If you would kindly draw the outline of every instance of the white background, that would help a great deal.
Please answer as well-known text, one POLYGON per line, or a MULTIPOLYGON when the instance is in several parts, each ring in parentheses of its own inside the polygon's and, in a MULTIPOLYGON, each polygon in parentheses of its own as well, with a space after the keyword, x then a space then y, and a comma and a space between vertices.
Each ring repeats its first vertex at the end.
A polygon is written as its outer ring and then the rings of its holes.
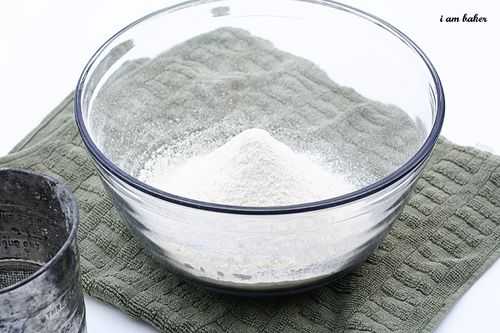
MULTIPOLYGON (((54 107, 74 88, 81 70, 94 51, 110 36, 128 23, 156 9, 170 5, 172 1, 147 0, 139 1, 110 0, 102 1, 93 0, 81 1, 55 0, 0 1, 0 155, 5 154, 34 127, 54 107)), ((498 1, 486 0, 463 1, 457 0, 423 1, 376 0, 369 1, 354 0, 344 2, 384 18, 410 36, 427 54, 438 70, 445 88, 447 114, 442 134, 456 143, 474 146, 500 154, 500 110, 498 100, 500 93, 500 51, 498 34, 500 30, 500 5, 498 1), (488 23, 439 23, 440 16, 460 16, 465 13, 473 15, 477 13, 488 18, 488 23)), ((438 333, 483 332, 496 332, 500 324, 498 313, 500 306, 500 264, 496 263, 459 301, 438 329, 438 333)), ((134 333, 154 332, 147 325, 130 320, 123 314, 90 298, 86 298, 87 305, 89 333, 109 332, 134 333)))

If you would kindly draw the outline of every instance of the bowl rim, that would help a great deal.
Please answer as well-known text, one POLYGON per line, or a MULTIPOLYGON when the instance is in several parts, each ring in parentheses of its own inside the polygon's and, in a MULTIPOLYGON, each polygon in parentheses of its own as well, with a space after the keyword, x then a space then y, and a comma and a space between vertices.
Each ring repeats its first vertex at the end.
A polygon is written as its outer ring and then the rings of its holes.
MULTIPOLYGON (((68 213, 65 217, 66 221, 71 221, 70 229, 64 242, 54 255, 33 273, 26 278, 6 287, 0 289, 0 297, 11 292, 15 292, 19 288, 35 280, 50 268, 54 266, 59 260, 65 256, 66 252, 76 240, 77 232, 80 222, 80 218, 78 206, 76 199, 74 195, 66 184, 51 176, 29 170, 14 168, 0 168, 0 173, 5 173, 10 172, 23 175, 30 177, 34 177, 42 179, 51 184, 54 185, 54 193, 57 197, 57 199, 61 205, 66 205, 68 213)), ((76 254, 77 260, 79 260, 77 252, 76 254)), ((64 210, 65 207, 60 207, 64 210)))
POLYGON ((82 99, 85 85, 90 71, 97 63, 101 54, 115 40, 135 26, 149 19, 161 14, 166 14, 198 5, 221 1, 225 0, 189 0, 157 10, 131 23, 120 30, 111 37, 95 52, 86 65, 79 79, 75 92, 74 102, 76 123, 84 144, 96 162, 114 176, 136 189, 147 194, 162 200, 192 208, 224 213, 251 215, 270 215, 299 213, 335 207, 365 198, 382 190, 397 182, 425 163, 437 141, 443 124, 445 111, 445 101, 443 89, 439 76, 435 68, 424 52, 405 34, 381 18, 345 4, 329 0, 287 0, 319 5, 347 12, 372 23, 392 34, 418 55, 424 63, 432 76, 436 93, 436 111, 433 125, 426 139, 415 154, 402 165, 388 175, 367 186, 355 191, 331 198, 312 202, 280 206, 252 207, 221 204, 187 198, 163 191, 147 184, 130 175, 109 160, 93 141, 84 123, 82 109, 82 99))

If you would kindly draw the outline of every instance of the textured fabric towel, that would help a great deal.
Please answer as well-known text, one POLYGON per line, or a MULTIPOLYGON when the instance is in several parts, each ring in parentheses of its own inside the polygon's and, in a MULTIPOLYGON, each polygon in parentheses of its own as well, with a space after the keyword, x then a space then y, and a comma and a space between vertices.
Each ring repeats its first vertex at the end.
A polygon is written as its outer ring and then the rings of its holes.
POLYGON ((150 323, 163 332, 428 332, 433 330, 452 305, 500 255, 500 157, 474 149, 458 146, 441 139, 423 175, 414 188, 414 192, 402 214, 381 246, 367 261, 353 273, 333 284, 305 294, 275 299, 243 299, 213 294, 187 284, 152 261, 120 221, 109 198, 102 187, 92 163, 82 145, 73 120, 73 98, 69 95, 38 127, 16 146, 11 154, 0 159, 0 167, 16 167, 32 169, 60 178, 72 188, 79 202, 81 213, 81 226, 79 232, 83 285, 87 293, 115 306, 132 316, 150 323))

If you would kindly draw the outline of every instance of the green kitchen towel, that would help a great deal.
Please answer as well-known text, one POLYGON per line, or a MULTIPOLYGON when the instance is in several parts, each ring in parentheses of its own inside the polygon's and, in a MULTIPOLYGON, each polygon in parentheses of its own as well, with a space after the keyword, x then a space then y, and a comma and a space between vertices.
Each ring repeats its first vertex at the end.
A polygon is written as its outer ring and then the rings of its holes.
POLYGON ((500 158, 485 152, 452 144, 441 138, 406 207, 383 243, 356 271, 335 283, 305 294, 273 299, 245 299, 214 294, 186 283, 151 260, 119 219, 80 140, 73 118, 73 96, 69 96, 7 156, 0 159, 0 167, 14 167, 31 169, 58 177, 71 187, 80 203, 81 223, 79 233, 83 286, 87 293, 115 306, 132 316, 150 323, 163 332, 431 332, 453 304, 500 255, 500 158))

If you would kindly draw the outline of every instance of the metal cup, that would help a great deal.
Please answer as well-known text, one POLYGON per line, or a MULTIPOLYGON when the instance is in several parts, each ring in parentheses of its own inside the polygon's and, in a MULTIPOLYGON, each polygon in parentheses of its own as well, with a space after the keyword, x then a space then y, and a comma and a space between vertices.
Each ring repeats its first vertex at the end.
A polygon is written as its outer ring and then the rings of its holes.
POLYGON ((26 171, 11 169, 0 169, 0 332, 7 333, 55 332, 76 333, 86 332, 84 300, 80 282, 79 256, 76 241, 76 237, 79 218, 77 205, 73 196, 67 188, 53 178, 26 171))

